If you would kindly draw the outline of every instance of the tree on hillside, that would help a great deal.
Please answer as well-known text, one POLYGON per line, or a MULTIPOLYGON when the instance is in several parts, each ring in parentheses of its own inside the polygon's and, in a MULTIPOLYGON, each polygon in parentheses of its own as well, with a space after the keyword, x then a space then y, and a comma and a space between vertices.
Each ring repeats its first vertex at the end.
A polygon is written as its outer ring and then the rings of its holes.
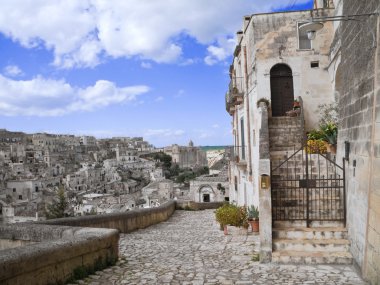
POLYGON ((64 188, 63 186, 60 186, 57 193, 57 197, 55 198, 51 204, 47 205, 47 208, 45 213, 48 220, 49 219, 53 219, 65 217, 65 212, 67 209, 69 204, 66 199, 65 195, 64 188))

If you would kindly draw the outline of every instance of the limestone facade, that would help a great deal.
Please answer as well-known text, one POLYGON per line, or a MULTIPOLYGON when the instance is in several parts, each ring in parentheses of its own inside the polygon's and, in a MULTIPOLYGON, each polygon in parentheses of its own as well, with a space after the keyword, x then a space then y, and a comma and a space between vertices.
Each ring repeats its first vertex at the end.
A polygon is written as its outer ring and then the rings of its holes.
POLYGON ((199 148, 194 146, 193 142, 190 141, 188 146, 180 146, 176 144, 169 147, 164 147, 164 152, 172 157, 172 162, 178 164, 182 168, 190 167, 191 168, 197 166, 207 166, 208 164, 207 158, 207 154, 199 148))
POLYGON ((327 70, 329 62, 329 53, 332 36, 333 25, 330 23, 325 25, 325 29, 316 40, 310 41, 305 34, 300 33, 298 27, 309 19, 313 15, 325 16, 332 15, 334 9, 326 8, 307 11, 298 11, 262 14, 256 14, 244 17, 242 30, 237 33, 237 43, 232 64, 230 68, 230 86, 226 96, 226 108, 232 117, 233 133, 233 146, 231 152, 231 158, 229 178, 230 182, 230 201, 242 205, 259 205, 259 186, 260 171, 259 167, 260 153, 260 133, 262 117, 261 111, 258 107, 258 100, 264 98, 271 102, 268 111, 269 117, 279 115, 276 110, 284 105, 283 99, 275 96, 273 81, 277 73, 288 72, 291 80, 285 88, 289 88, 289 111, 293 108, 293 100, 302 97, 305 111, 306 129, 316 128, 318 121, 318 104, 333 102, 333 91, 330 85, 325 83, 330 79, 327 70))
MULTIPOLYGON (((347 226, 351 243, 351 250, 357 264, 361 268, 365 278, 369 280, 371 284, 380 284, 380 161, 380 36, 379 15, 357 17, 358 21, 346 21, 336 22, 334 27, 335 35, 331 48, 329 68, 330 80, 339 100, 339 116, 340 122, 338 136, 338 161, 343 159, 346 167, 347 217, 347 226), (344 150, 348 142, 350 146, 347 158, 344 150)), ((380 10, 380 2, 376 0, 361 1, 347 0, 335 0, 336 15, 347 15, 372 13, 380 10)))

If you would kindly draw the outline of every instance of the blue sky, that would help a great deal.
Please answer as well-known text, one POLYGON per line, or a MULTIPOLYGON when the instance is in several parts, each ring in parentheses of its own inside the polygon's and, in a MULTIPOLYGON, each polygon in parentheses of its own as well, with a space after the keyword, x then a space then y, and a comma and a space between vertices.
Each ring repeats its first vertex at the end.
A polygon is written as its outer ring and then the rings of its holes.
POLYGON ((224 96, 229 82, 228 69, 235 44, 235 32, 241 28, 242 16, 260 12, 309 9, 313 6, 311 0, 133 0, 115 1, 91 0, 4 0, 0 12, 0 128, 30 133, 43 132, 82 135, 94 135, 99 138, 117 136, 142 136, 157 147, 175 143, 186 144, 191 138, 196 145, 226 145, 232 142, 230 117, 225 110, 224 96))

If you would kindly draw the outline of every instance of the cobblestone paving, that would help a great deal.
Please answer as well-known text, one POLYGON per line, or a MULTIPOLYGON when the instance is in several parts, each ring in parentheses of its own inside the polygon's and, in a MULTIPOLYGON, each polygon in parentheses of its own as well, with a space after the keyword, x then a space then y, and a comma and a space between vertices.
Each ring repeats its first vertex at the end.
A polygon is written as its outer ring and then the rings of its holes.
POLYGON ((214 215, 212 210, 196 212, 186 211, 176 211, 168 221, 127 235, 121 235, 120 244, 120 253, 121 259, 117 265, 99 272, 79 282, 81 284, 190 284, 280 284, 349 284, 356 285, 365 284, 351 266, 343 266, 317 265, 319 266, 262 264, 255 260, 255 254, 259 249, 258 236, 252 234, 244 235, 231 234, 225 237, 214 219, 214 215))

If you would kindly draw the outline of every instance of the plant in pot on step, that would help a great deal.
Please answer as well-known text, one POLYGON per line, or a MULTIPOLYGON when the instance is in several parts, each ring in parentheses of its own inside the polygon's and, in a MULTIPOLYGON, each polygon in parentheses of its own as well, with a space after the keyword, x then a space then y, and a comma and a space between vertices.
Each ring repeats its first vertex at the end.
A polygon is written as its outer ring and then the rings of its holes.
MULTIPOLYGON (((241 214, 242 210, 238 206, 231 204, 226 203, 221 207, 218 208, 215 212, 215 216, 217 221, 220 225, 220 228, 224 230, 224 234, 226 235, 228 234, 227 230, 227 226, 230 225, 239 227, 243 225, 244 219, 241 214)), ((244 212, 246 211, 244 207, 244 212)))
POLYGON ((336 153, 337 135, 338 131, 336 123, 330 122, 320 126, 322 132, 324 136, 323 138, 327 143, 326 148, 327 146, 327 151, 333 154, 337 154, 336 153))
POLYGON ((300 109, 301 105, 300 107, 300 103, 299 99, 294 99, 293 105, 293 109, 296 110, 296 109, 300 109))
POLYGON ((259 209, 253 205, 252 205, 248 207, 248 221, 251 226, 252 230, 252 232, 259 232, 259 209))

